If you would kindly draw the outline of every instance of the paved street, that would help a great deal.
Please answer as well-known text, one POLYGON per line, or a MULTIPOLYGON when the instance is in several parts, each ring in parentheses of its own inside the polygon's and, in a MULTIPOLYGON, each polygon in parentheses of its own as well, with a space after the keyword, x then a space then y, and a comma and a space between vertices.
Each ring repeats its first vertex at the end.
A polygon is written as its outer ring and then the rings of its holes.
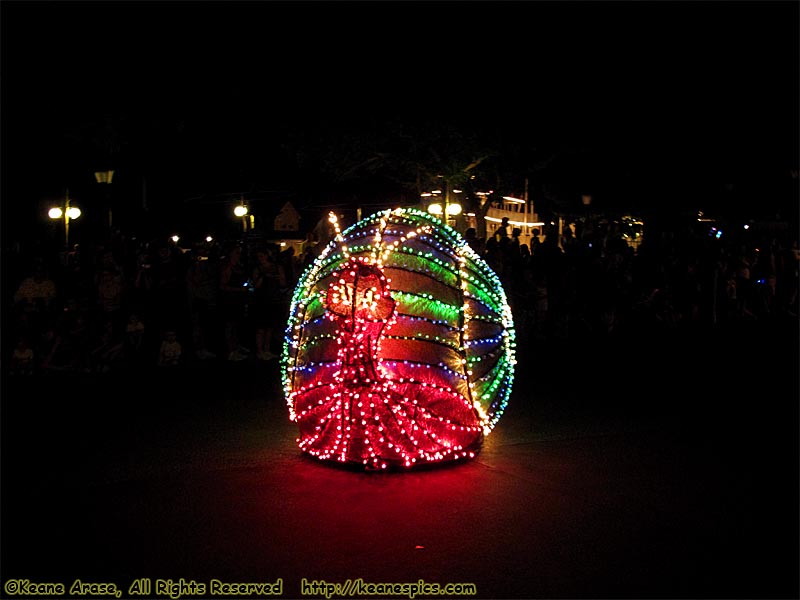
POLYGON ((581 347, 520 345, 517 380, 509 407, 475 461, 453 466, 399 474, 365 473, 327 466, 299 455, 279 387, 277 362, 190 366, 180 373, 151 372, 33 379, 5 378, 2 399, 2 578, 71 584, 75 580, 117 583, 124 595, 136 578, 239 582, 283 582, 282 598, 302 598, 301 580, 476 584, 478 598, 798 598, 798 363, 796 323, 767 330, 675 334, 644 342, 607 342, 581 347))

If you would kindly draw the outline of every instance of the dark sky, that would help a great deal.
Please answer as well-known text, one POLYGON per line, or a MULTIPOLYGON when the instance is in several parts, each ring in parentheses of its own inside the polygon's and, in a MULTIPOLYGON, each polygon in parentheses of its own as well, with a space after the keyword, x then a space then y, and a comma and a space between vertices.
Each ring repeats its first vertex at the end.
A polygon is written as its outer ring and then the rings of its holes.
POLYGON ((146 172, 153 182, 152 196, 196 193, 198 186, 226 185, 242 172, 270 163, 275 186, 284 185, 279 146, 288 131, 342 129, 369 119, 446 120, 501 130, 508 139, 523 139, 530 148, 587 150, 597 160, 596 176, 612 181, 624 177, 658 183, 761 181, 798 169, 798 2, 333 2, 4 2, 0 3, 2 14, 2 146, 4 195, 29 203, 66 185, 81 186, 100 160, 88 143, 88 133, 106 118, 122 124, 130 170, 146 172))

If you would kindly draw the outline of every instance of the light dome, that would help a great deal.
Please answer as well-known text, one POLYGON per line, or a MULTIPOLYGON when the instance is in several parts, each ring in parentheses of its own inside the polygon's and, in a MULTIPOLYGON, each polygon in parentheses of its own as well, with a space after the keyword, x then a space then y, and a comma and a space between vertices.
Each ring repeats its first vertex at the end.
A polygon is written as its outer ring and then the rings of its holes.
POLYGON ((301 276, 291 302, 281 365, 282 381, 291 420, 298 424, 300 450, 321 459, 361 465, 369 469, 416 466, 473 457, 504 411, 511 393, 515 366, 515 336, 512 316, 500 279, 455 230, 429 214, 416 209, 398 209, 379 212, 365 218, 335 237, 301 276))

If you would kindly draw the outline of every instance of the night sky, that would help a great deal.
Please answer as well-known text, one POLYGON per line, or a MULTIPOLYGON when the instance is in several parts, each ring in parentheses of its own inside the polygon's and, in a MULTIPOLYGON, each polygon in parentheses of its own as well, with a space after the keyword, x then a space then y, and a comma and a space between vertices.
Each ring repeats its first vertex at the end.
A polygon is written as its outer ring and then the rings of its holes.
POLYGON ((343 139, 353 130, 445 123, 478 131, 508 148, 522 175, 549 156, 561 157, 543 177, 562 182, 574 179, 592 193, 675 207, 677 196, 690 206, 698 197, 736 192, 728 201, 755 201, 768 211, 795 214, 798 160, 798 2, 48 2, 3 1, 2 9, 2 210, 23 228, 44 200, 70 188, 72 195, 95 194, 93 172, 107 166, 116 168, 114 193, 136 203, 145 180, 150 209, 183 206, 188 198, 215 198, 232 192, 288 191, 311 202, 327 197, 313 168, 315 154, 331 139, 343 139), (298 152, 308 161, 298 167, 298 152))

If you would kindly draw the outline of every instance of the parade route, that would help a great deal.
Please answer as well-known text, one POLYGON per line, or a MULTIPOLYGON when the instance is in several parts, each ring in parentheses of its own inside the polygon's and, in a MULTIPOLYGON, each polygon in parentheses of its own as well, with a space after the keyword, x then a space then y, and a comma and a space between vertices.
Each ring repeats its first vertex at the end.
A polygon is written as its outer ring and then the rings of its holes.
POLYGON ((279 386, 277 363, 229 364, 136 378, 129 374, 6 381, 3 397, 2 580, 62 583, 68 591, 74 582, 115 584, 124 598, 149 584, 150 597, 168 597, 170 586, 185 597, 266 597, 280 579, 280 597, 368 597, 366 584, 470 584, 458 594, 417 594, 421 597, 528 598, 796 597, 798 582, 797 354, 788 334, 749 354, 721 339, 707 347, 686 346, 677 354, 667 345, 630 350, 629 345, 611 344, 602 352, 521 347, 520 366, 510 406, 474 461, 408 473, 366 473, 329 466, 300 455, 279 386), (192 585, 204 585, 204 594, 191 594, 192 585))

